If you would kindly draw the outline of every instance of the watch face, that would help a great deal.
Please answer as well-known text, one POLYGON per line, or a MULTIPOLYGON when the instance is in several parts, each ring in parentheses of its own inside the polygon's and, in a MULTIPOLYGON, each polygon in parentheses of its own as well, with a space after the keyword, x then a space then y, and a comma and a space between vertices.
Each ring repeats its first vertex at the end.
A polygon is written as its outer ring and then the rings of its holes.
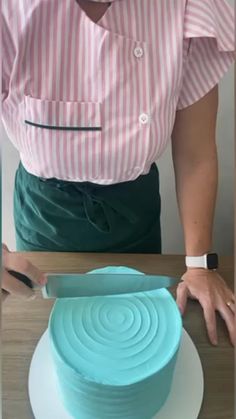
POLYGON ((207 257, 207 268, 210 269, 217 269, 218 267, 218 255, 214 253, 210 254, 208 254, 207 257))

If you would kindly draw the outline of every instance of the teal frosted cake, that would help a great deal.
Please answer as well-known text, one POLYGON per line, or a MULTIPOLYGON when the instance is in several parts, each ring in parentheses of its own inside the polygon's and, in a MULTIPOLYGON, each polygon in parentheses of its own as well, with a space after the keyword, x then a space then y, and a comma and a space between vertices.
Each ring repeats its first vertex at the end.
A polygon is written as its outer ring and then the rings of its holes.
MULTIPOLYGON (((57 300, 52 310, 49 322, 49 330, 51 349, 57 375, 61 398, 67 410, 74 419, 150 419, 158 412, 165 402, 170 391, 176 359, 180 343, 182 328, 181 318, 176 304, 170 293, 165 289, 153 291, 115 296, 74 298, 57 300)), ((98 271, 123 272, 138 272, 127 268, 117 268, 111 267, 98 271)))

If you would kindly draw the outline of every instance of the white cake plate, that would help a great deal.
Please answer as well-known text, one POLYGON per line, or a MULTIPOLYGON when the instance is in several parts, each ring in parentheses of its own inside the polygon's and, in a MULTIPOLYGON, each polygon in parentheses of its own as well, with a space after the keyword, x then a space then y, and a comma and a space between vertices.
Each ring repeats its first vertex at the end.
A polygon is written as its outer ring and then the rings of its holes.
MULTIPOLYGON (((153 419, 197 419, 199 414, 203 398, 204 381, 201 363, 197 350, 187 332, 183 328, 183 334, 175 370, 171 392, 164 406, 153 419)), ((52 361, 49 346, 48 330, 47 329, 40 339, 35 350, 31 363, 29 374, 29 396, 33 412, 35 419, 72 419, 71 415, 66 411, 58 395, 57 380, 52 361)))

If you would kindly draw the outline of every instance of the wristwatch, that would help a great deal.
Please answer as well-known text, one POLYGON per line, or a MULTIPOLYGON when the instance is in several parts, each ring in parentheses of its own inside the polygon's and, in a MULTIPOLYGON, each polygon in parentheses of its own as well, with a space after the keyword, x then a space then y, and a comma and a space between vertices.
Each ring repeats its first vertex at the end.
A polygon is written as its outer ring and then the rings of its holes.
POLYGON ((218 255, 215 253, 210 253, 200 256, 187 256, 185 257, 185 261, 186 267, 193 268, 203 268, 211 270, 214 270, 218 268, 218 255))

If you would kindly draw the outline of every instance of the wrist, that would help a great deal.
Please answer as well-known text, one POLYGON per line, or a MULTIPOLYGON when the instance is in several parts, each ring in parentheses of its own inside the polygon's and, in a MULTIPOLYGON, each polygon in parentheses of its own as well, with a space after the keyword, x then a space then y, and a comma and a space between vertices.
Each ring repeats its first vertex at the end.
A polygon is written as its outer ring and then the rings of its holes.
POLYGON ((211 253, 213 245, 212 244, 212 240, 209 233, 205 239, 201 233, 201 238, 197 237, 191 237, 193 238, 188 237, 188 241, 187 239, 185 243, 185 248, 186 256, 202 256, 205 254, 211 253))
POLYGON ((195 245, 197 246, 186 246, 186 256, 190 256, 197 257, 202 256, 204 255, 212 252, 212 247, 211 245, 201 246, 203 245, 199 246, 195 245))
POLYGON ((216 269, 212 270, 214 269, 200 268, 194 268, 186 267, 186 272, 189 272, 193 273, 194 272, 200 274, 212 273, 216 272, 216 269))

